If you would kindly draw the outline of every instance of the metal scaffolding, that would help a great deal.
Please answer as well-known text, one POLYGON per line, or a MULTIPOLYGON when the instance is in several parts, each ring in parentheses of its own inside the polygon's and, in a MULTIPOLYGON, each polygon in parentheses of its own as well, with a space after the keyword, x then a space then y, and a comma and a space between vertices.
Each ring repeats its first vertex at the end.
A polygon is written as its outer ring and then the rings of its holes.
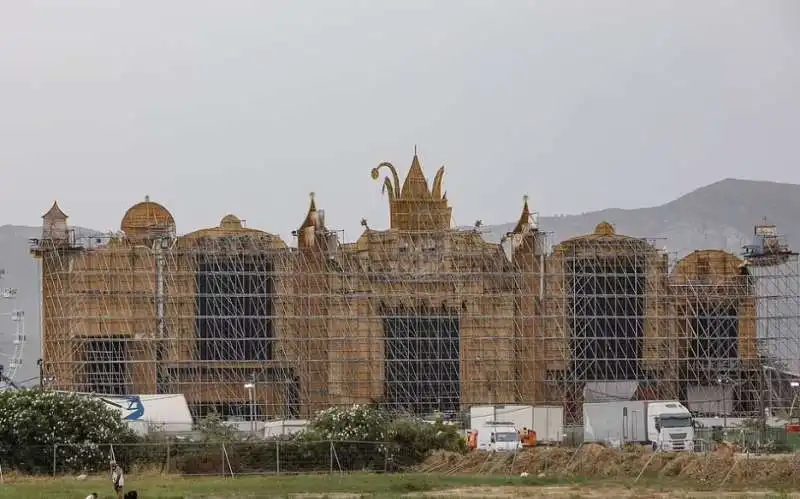
POLYGON ((796 254, 771 239, 779 237, 763 227, 742 258, 720 250, 699 250, 675 262, 651 241, 617 234, 612 225, 603 221, 592 233, 552 245, 525 201, 519 221, 500 244, 484 241, 478 222, 473 229, 452 229, 450 206, 442 187, 444 169, 439 169, 430 188, 416 154, 403 185, 393 165, 383 163, 371 173, 389 170, 382 186, 389 199, 390 229, 376 230, 363 220, 364 231, 354 243, 328 227, 314 196, 290 246, 273 234, 250 228, 234 215, 226 215, 217 226, 178 236, 171 213, 149 198, 127 210, 119 233, 77 238, 56 203, 45 216, 42 238, 32 241, 32 251, 41 264, 44 356, 43 373, 55 389, 108 394, 183 393, 196 417, 215 412, 230 418, 303 418, 332 405, 374 403, 419 414, 442 413, 453 416, 475 404, 527 404, 564 406, 567 422, 580 422, 582 402, 607 399, 679 399, 697 413, 751 417, 788 408, 794 395, 790 383, 800 378, 800 270, 796 254))

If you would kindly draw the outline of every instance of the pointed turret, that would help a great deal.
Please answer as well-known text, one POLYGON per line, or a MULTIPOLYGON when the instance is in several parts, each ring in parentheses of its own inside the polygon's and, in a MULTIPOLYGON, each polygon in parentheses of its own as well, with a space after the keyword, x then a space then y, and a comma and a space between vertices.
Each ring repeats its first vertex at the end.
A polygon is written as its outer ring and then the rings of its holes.
POLYGON ((526 194, 523 198, 524 203, 520 217, 517 224, 513 230, 511 234, 520 234, 529 231, 533 227, 532 218, 528 202, 529 198, 526 194))
POLYGON ((308 248, 316 246, 316 235, 319 230, 324 229, 321 215, 321 211, 317 210, 315 199, 315 192, 309 193, 310 201, 309 208, 305 218, 298 231, 298 246, 302 248, 308 248))
POLYGON ((301 230, 311 227, 316 227, 318 219, 318 212, 316 207, 315 198, 315 193, 311 192, 309 195, 310 201, 309 208, 306 217, 300 227, 300 231, 301 230))
POLYGON ((43 239, 68 240, 68 227, 67 222, 68 216, 61 210, 56 201, 55 200, 50 209, 43 215, 42 214, 43 223, 42 227, 43 231, 42 235, 43 239))
POLYGON ((45 221, 50 220, 67 220, 68 216, 61 210, 56 201, 55 200, 51 207, 42 217, 45 221))

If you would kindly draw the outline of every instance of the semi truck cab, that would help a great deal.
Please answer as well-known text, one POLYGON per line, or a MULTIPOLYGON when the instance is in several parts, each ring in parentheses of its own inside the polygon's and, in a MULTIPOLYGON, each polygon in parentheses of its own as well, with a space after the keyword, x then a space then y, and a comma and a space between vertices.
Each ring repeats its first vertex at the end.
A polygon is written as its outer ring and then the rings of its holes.
POLYGON ((694 451, 694 428, 691 414, 688 409, 678 402, 653 402, 648 405, 648 436, 654 450, 659 450, 667 452, 694 451))

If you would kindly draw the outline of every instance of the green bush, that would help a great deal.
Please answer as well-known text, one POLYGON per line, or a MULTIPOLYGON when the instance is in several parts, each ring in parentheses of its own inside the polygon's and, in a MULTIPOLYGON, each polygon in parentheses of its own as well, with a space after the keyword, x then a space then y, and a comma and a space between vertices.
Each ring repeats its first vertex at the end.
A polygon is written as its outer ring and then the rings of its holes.
POLYGON ((399 471, 419 463, 435 450, 466 451, 466 444, 456 427, 438 421, 430 423, 409 415, 396 416, 373 406, 354 406, 346 408, 332 408, 319 412, 304 431, 294 435, 265 441, 252 435, 245 437, 213 414, 195 425, 199 439, 187 441, 157 433, 138 438, 121 420, 119 413, 98 401, 74 395, 50 392, 23 391, 5 393, 0 398, 0 423, 8 421, 0 428, 6 465, 28 472, 45 473, 52 471, 53 451, 55 447, 59 472, 98 471, 107 469, 109 458, 109 444, 114 444, 115 457, 130 471, 147 468, 184 474, 250 473, 278 470, 285 473, 320 472, 338 470, 399 471))
POLYGON ((43 473, 52 472, 54 459, 59 472, 92 471, 109 468, 108 444, 121 444, 135 442, 137 438, 121 419, 121 414, 105 405, 102 401, 70 393, 47 391, 36 389, 0 391, 0 454, 4 466, 28 473, 43 473))
POLYGON ((387 440, 391 443, 394 450, 390 456, 390 462, 397 468, 402 468, 420 463, 429 456, 433 450, 445 450, 455 452, 465 452, 467 448, 466 440, 461 437, 455 425, 445 425, 440 419, 432 424, 410 417, 401 417, 391 422, 387 429, 387 440))
POLYGON ((466 443, 455 426, 439 422, 429 423, 412 416, 394 416, 376 407, 356 405, 348 408, 329 408, 318 413, 305 430, 295 435, 265 441, 261 440, 243 439, 228 431, 222 422, 212 416, 197 425, 201 435, 201 443, 173 445, 170 457, 170 471, 186 474, 217 473, 231 471, 235 474, 252 472, 275 471, 290 473, 337 470, 399 471, 419 463, 429 456, 432 451, 439 449, 458 452, 466 451, 466 443))
MULTIPOLYGON (((295 441, 308 443, 328 440, 333 442, 333 450, 328 449, 327 462, 335 459, 335 467, 347 470, 397 471, 421 462, 435 450, 466 451, 466 443, 454 425, 445 425, 440 419, 432 424, 408 415, 394 417, 387 412, 376 407, 355 405, 349 408, 333 407, 320 412, 310 423, 308 428, 297 437, 295 441)), ((306 449, 307 456, 312 459, 312 449, 306 449)), ((323 456, 315 456, 315 461, 323 461, 323 456)), ((325 451, 317 446, 313 452, 325 451)))

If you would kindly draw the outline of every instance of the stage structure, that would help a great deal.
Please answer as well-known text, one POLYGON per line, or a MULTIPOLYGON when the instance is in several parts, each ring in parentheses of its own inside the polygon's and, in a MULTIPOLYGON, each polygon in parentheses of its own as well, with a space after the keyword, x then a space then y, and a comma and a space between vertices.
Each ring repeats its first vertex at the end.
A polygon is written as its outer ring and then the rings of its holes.
POLYGON ((248 225, 232 214, 213 227, 178 236, 175 221, 167 208, 147 198, 124 213, 119 233, 77 237, 57 203, 43 216, 43 235, 30 248, 41 264, 44 356, 43 373, 53 388, 110 395, 184 393, 195 418, 216 412, 233 419, 304 418, 328 406, 373 403, 422 415, 438 412, 454 417, 474 404, 557 404, 565 407, 568 423, 580 422, 582 402, 611 399, 680 399, 699 414, 754 416, 787 408, 792 400, 791 382, 798 378, 800 345, 800 274, 796 258, 771 225, 762 225, 742 257, 717 250, 699 250, 674 263, 651 241, 619 234, 609 222, 602 222, 589 234, 552 244, 524 198, 518 223, 498 244, 485 241, 478 221, 472 229, 454 229, 441 167, 429 184, 416 153, 403 182, 395 166, 383 162, 371 171, 373 179, 380 180, 389 205, 389 228, 378 230, 362 219, 363 233, 351 243, 329 225, 313 194, 291 242, 248 225))

